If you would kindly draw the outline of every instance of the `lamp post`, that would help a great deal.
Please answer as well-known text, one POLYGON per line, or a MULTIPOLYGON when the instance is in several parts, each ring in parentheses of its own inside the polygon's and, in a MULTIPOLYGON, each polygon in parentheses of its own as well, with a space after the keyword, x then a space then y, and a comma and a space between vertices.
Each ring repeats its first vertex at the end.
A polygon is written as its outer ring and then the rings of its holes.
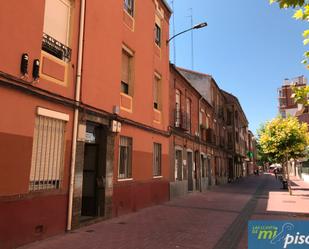
POLYGON ((176 37, 182 34, 192 30, 195 29, 199 29, 203 28, 207 26, 207 23, 205 22, 198 24, 192 27, 177 34, 173 36, 166 41, 166 42, 168 45, 170 41, 176 37))

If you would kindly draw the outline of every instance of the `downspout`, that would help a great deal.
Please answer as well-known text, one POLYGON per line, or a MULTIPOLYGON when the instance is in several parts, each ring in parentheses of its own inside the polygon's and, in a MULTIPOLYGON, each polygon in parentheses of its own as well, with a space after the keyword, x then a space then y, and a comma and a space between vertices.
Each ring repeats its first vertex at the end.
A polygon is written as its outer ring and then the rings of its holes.
POLYGON ((67 228, 68 232, 72 227, 72 212, 73 200, 74 188, 75 168, 76 156, 77 134, 78 129, 79 111, 78 107, 80 103, 81 81, 83 54, 84 27, 85 13, 85 0, 81 0, 80 15, 80 21, 78 47, 78 53, 77 70, 76 81, 75 96, 75 100, 78 106, 75 108, 74 112, 73 135, 72 142, 71 165, 70 177, 69 194, 68 209, 67 228))
POLYGON ((202 98, 201 96, 198 102, 198 119, 199 117, 198 125, 199 141, 199 169, 200 169, 199 176, 200 180, 199 178, 199 189, 201 193, 202 191, 202 172, 201 155, 201 126, 200 128, 201 124, 200 125, 201 117, 201 100, 203 99, 203 95, 202 98))

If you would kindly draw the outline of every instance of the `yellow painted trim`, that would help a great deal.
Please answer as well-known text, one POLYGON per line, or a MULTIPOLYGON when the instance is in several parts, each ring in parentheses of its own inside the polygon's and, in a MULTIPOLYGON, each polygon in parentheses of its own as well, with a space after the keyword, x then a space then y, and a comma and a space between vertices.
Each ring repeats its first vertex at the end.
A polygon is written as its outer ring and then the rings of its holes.
POLYGON ((154 120, 152 121, 157 124, 161 124, 162 118, 162 112, 154 108, 153 107, 153 111, 159 114, 160 116, 160 121, 154 120))
POLYGON ((37 115, 41 116, 45 116, 48 117, 65 121, 69 121, 69 116, 68 114, 56 111, 55 111, 41 107, 37 107, 37 115))
POLYGON ((133 57, 134 55, 134 51, 127 46, 128 45, 122 44, 122 49, 126 51, 129 55, 133 57))
POLYGON ((156 71, 154 73, 156 78, 159 80, 161 80, 162 79, 162 75, 156 71))
POLYGON ((64 62, 64 61, 57 58, 44 51, 41 51, 41 56, 40 58, 41 64, 39 72, 40 74, 40 78, 44 79, 57 84, 64 86, 68 86, 68 63, 64 62), (65 70, 64 75, 65 73, 64 80, 64 81, 59 80, 52 77, 43 73, 43 58, 45 57, 55 62, 56 63, 61 65, 64 66, 65 70))
POLYGON ((129 99, 130 99, 131 103, 131 108, 129 109, 125 107, 124 108, 121 104, 121 98, 120 101, 120 109, 130 113, 134 112, 133 111, 133 100, 132 96, 126 94, 121 92, 120 95, 121 96, 123 96, 129 99))
MULTIPOLYGON (((161 60, 162 54, 162 50, 160 46, 158 46, 156 42, 154 42, 155 46, 159 49, 159 54, 158 56, 161 60)), ((162 45, 162 40, 161 42, 161 47, 162 45)))
MULTIPOLYGON (((129 14, 124 8, 123 11, 130 19, 132 19, 133 24, 133 28, 129 27, 126 23, 127 22, 124 22, 125 26, 130 30, 133 32, 135 31, 135 21, 134 17, 129 14)), ((134 9, 135 7, 135 0, 134 2, 134 9)))

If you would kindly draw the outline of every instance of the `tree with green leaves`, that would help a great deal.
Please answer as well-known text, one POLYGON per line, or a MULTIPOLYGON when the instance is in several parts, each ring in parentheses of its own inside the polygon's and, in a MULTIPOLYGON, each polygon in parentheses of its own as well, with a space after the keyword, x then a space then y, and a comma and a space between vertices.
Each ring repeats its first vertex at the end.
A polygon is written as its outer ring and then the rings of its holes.
MULTIPOLYGON (((295 9, 294 15, 293 16, 296 20, 300 20, 304 21, 309 22, 309 0, 269 0, 270 4, 277 3, 278 3, 280 8, 291 8, 295 9)), ((303 44, 308 46, 309 42, 309 29, 308 29, 304 31, 303 32, 303 39, 304 37, 303 44)), ((309 69, 308 61, 309 57, 309 51, 304 52, 304 58, 302 61, 303 64, 306 64, 307 69, 309 69)))
POLYGON ((294 85, 296 86, 292 86, 292 90, 293 92, 292 96, 294 99, 295 103, 303 105, 305 107, 309 105, 308 95, 309 93, 309 86, 298 86, 294 85))
POLYGON ((306 150, 309 145, 309 137, 307 125, 306 123, 300 123, 297 118, 293 117, 284 118, 278 117, 263 125, 258 133, 259 139, 259 145, 262 151, 271 161, 281 163, 283 167, 284 178, 288 181, 289 190, 291 194, 291 190, 289 182, 288 162, 292 159, 297 159, 302 158, 306 156, 307 150, 306 150))
MULTIPOLYGON (((282 8, 291 8, 295 9, 294 15, 293 16, 296 20, 300 20, 304 21, 309 22, 309 0, 269 0, 270 4, 277 3, 278 3, 279 7, 282 8)), ((309 87, 300 87, 295 86, 291 89, 293 90, 294 99, 296 103, 301 104, 305 107, 309 105, 308 101, 309 87)), ((302 61, 303 64, 305 64, 307 69, 309 69, 309 51, 305 51, 303 55, 305 57, 302 61)), ((303 39, 304 37, 303 44, 308 46, 309 42, 309 29, 308 29, 304 31, 303 32, 303 39)))

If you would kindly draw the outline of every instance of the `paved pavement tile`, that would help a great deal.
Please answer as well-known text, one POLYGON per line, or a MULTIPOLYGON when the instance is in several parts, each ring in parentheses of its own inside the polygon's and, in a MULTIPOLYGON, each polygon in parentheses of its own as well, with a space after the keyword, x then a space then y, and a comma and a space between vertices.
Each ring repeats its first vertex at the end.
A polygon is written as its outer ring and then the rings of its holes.
POLYGON ((177 248, 184 249, 247 249, 247 220, 252 219, 309 219, 309 198, 305 198, 309 193, 309 186, 300 181, 295 181, 293 188, 298 188, 295 192, 296 196, 289 196, 287 192, 280 189, 280 183, 271 175, 261 175, 259 176, 251 176, 233 183, 215 187, 204 193, 194 193, 178 199, 156 206, 144 209, 137 212, 91 225, 68 233, 57 236, 22 247, 22 249, 121 249, 173 249, 177 248))

